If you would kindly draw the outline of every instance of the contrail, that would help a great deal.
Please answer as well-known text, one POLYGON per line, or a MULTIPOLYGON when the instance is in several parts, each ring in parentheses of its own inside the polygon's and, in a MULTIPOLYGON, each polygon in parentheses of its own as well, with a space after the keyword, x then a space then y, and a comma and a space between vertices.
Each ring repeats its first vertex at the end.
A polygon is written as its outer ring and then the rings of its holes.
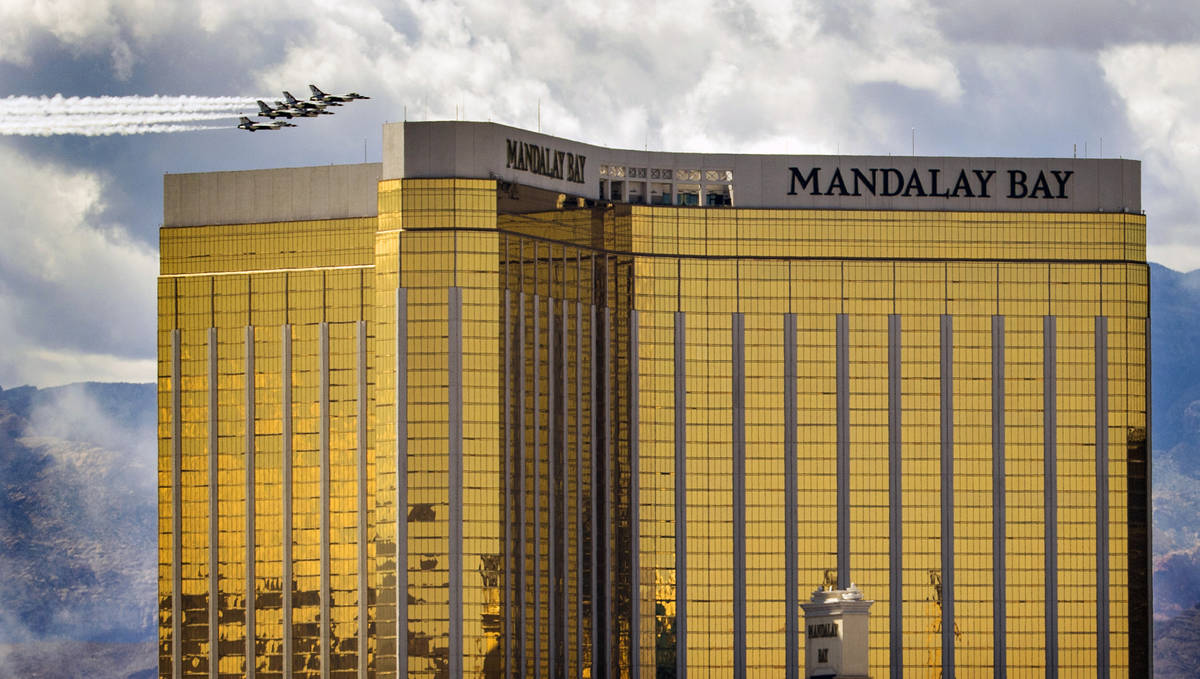
POLYGON ((256 98, 184 96, 64 97, 57 95, 51 97, 11 96, 0 100, 0 135, 47 136, 65 134, 91 136, 177 132, 224 128, 229 126, 196 124, 200 121, 216 120, 251 114, 257 110, 256 98))
POLYGON ((38 127, 34 126, 8 127, 0 125, 0 135, 19 136, 46 136, 67 135, 90 136, 130 135, 224 129, 230 129, 230 125, 143 124, 132 123, 130 124, 111 124, 103 126, 77 126, 57 125, 38 127))

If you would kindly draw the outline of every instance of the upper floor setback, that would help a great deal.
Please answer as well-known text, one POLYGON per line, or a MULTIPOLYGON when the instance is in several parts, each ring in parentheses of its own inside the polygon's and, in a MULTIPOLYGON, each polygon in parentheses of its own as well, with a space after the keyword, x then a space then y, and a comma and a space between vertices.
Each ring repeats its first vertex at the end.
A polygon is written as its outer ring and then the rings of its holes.
POLYGON ((1119 159, 926 157, 922 156, 845 156, 677 153, 611 149, 493 123, 438 121, 391 123, 383 126, 383 163, 165 175, 164 180, 164 227, 375 217, 380 179, 457 178, 494 180, 504 186, 527 186, 603 203, 713 207, 913 211, 1084 213, 1142 213, 1140 161, 1119 159))
POLYGON ((556 191, 593 200, 635 204, 785 209, 839 209, 1012 212, 1141 213, 1140 161, 1119 159, 874 156, 676 153, 605 148, 493 123, 442 121, 392 123, 384 126, 383 179, 452 177, 490 179, 556 191))

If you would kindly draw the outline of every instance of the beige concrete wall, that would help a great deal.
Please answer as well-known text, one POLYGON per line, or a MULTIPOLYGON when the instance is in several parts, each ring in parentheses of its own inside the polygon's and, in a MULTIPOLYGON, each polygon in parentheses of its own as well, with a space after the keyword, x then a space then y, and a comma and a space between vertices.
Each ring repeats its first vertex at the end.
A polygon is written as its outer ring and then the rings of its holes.
POLYGON ((377 216, 377 184, 382 172, 382 163, 361 164, 186 174, 169 174, 164 176, 164 227, 272 222, 377 216))

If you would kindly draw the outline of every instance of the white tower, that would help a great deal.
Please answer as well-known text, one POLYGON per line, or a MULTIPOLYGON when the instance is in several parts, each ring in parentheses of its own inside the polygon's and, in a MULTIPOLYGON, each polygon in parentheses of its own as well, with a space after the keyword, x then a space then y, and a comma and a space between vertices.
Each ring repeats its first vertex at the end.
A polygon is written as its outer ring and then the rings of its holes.
POLYGON ((845 590, 819 588, 814 592, 810 602, 800 604, 805 611, 806 659, 806 678, 869 679, 868 643, 869 609, 875 601, 863 600, 862 593, 853 583, 845 590))

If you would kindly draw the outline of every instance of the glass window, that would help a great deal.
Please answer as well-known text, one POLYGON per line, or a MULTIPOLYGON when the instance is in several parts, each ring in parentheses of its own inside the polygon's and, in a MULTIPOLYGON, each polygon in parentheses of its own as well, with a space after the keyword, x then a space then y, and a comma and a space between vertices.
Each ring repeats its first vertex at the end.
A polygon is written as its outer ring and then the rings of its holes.
POLYGON ((705 206, 728 206, 732 205, 731 187, 727 185, 705 185, 705 206))
POLYGON ((599 199, 603 200, 607 198, 607 180, 601 179, 599 182, 599 199))
POLYGON ((650 186, 650 204, 657 205, 672 205, 671 183, 653 182, 650 186))
POLYGON ((615 201, 624 201, 624 186, 625 182, 621 181, 612 181, 610 187, 610 194, 609 199, 615 201))
POLYGON ((628 187, 628 195, 627 202, 637 204, 645 203, 646 189, 646 182, 629 182, 628 187))
POLYGON ((700 186, 697 184, 677 184, 676 199, 677 205, 686 206, 698 206, 700 197, 700 186))

